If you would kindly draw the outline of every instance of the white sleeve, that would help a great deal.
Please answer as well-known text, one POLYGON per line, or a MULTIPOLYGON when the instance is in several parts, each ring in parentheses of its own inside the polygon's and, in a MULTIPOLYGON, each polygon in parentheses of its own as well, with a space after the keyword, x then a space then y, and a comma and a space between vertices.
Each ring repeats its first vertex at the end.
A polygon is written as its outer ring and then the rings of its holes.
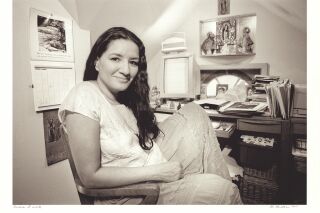
POLYGON ((68 111, 78 113, 88 117, 99 122, 100 120, 100 113, 99 106, 98 95, 95 90, 91 89, 93 88, 86 85, 87 84, 79 83, 81 84, 75 86, 69 93, 62 103, 59 109, 58 114, 59 119, 62 124, 66 123, 65 122, 66 116, 66 111, 68 111))

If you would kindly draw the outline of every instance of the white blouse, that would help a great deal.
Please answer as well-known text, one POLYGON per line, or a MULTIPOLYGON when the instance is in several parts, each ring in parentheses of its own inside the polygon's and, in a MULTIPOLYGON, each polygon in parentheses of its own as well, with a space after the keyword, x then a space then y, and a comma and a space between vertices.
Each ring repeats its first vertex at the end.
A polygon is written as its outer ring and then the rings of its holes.
POLYGON ((161 152, 157 144, 155 142, 151 150, 144 150, 140 147, 138 138, 136 135, 138 132, 137 122, 131 110, 124 105, 113 105, 108 101, 95 83, 87 80, 76 85, 70 92, 64 100, 60 107, 58 114, 60 122, 61 122, 65 128, 66 111, 78 113, 88 117, 100 123, 101 167, 111 166, 128 167, 139 167, 149 165, 162 163, 167 161, 161 152))

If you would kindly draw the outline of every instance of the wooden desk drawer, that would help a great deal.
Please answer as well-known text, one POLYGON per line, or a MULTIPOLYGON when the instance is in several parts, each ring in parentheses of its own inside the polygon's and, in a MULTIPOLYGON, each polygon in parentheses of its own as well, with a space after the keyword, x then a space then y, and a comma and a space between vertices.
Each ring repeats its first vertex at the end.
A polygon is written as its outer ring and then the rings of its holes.
POLYGON ((292 133, 295 134, 306 134, 306 124, 304 123, 293 123, 292 126, 292 133))
POLYGON ((242 119, 238 119, 237 124, 237 129, 239 130, 248 131, 259 132, 276 134, 280 134, 281 132, 281 123, 277 121, 256 120, 250 120, 242 119))

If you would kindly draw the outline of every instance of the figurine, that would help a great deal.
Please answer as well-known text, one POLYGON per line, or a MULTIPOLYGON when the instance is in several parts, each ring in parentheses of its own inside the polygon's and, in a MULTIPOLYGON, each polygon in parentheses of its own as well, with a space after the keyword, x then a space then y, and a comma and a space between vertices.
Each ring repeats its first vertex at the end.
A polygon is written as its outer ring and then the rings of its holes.
POLYGON ((211 51, 211 54, 213 54, 215 49, 216 49, 215 44, 215 37, 214 33, 210 32, 208 32, 207 35, 207 37, 203 42, 201 46, 201 49, 204 53, 206 55, 208 51, 211 51))
POLYGON ((252 47, 254 43, 250 36, 250 29, 249 27, 245 27, 243 30, 243 36, 239 39, 238 46, 241 50, 241 52, 248 53, 252 53, 253 51, 253 47, 252 47))

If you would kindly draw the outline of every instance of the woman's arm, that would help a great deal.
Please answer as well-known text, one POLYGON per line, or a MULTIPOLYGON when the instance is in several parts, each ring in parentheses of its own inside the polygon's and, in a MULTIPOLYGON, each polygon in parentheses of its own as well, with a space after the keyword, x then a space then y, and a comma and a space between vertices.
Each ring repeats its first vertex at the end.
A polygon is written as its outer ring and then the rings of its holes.
POLYGON ((170 162, 143 167, 101 167, 100 150, 100 127, 98 122, 80 114, 76 113, 68 113, 66 117, 66 126, 68 133, 68 137, 70 146, 77 171, 82 182, 86 187, 95 188, 114 187, 148 181, 159 181, 170 182, 182 178, 182 165, 178 162, 170 162))

